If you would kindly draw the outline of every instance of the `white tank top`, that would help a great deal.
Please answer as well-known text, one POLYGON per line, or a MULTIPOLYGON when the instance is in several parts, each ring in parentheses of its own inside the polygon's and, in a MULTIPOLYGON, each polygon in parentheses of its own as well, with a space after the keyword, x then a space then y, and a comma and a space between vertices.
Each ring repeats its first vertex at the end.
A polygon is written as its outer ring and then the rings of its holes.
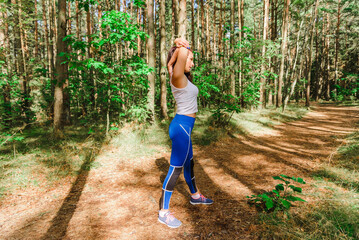
POLYGON ((192 83, 187 79, 187 83, 186 87, 182 88, 176 88, 172 83, 172 75, 170 79, 171 90, 177 104, 177 114, 185 115, 188 114, 192 114, 198 112, 197 101, 198 92, 199 92, 198 88, 192 83))

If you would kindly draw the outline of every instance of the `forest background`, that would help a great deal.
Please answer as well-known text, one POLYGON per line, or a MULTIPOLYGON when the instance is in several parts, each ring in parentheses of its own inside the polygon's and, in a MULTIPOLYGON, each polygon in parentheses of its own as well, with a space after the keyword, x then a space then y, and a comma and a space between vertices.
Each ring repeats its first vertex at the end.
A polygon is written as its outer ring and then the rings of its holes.
POLYGON ((115 125, 127 121, 145 122, 149 120, 168 118, 174 111, 175 103, 170 93, 166 63, 167 54, 175 38, 180 37, 188 39, 195 54, 194 82, 200 89, 199 100, 200 108, 211 108, 220 121, 225 112, 229 113, 245 109, 264 108, 270 105, 284 108, 290 99, 300 100, 305 99, 306 106, 310 106, 310 101, 358 99, 358 72, 359 66, 358 29, 359 9, 357 0, 319 1, 302 0, 292 1, 226 1, 222 0, 204 1, 98 1, 94 0, 78 1, 61 1, 49 0, 37 1, 1 0, 0 54, 1 74, 0 92, 2 96, 0 105, 2 134, 7 134, 12 127, 36 123, 53 123, 56 135, 60 135, 63 126, 76 122, 98 121, 106 124, 106 133, 115 125))
MULTIPOLYGON (((111 179, 102 185, 87 175, 101 173, 101 181, 117 176, 116 181, 125 185, 124 189, 129 192, 127 177, 140 184, 142 194, 158 206, 152 195, 161 184, 159 177, 166 170, 169 149, 168 126, 176 111, 166 67, 167 54, 176 38, 187 38, 194 53, 193 82, 199 89, 199 109, 193 136, 193 144, 213 154, 214 160, 235 177, 242 176, 251 184, 263 180, 266 184, 257 188, 269 189, 272 178, 280 166, 278 159, 297 159, 284 154, 294 152, 302 156, 295 170, 300 170, 304 161, 314 164, 320 158, 329 158, 329 164, 311 173, 306 198, 310 204, 298 209, 299 214, 289 220, 284 216, 280 225, 275 215, 261 215, 265 227, 258 231, 259 226, 248 214, 248 206, 236 201, 245 198, 246 191, 238 191, 235 201, 228 197, 218 200, 229 209, 215 209, 207 229, 192 229, 186 238, 193 239, 199 231, 205 238, 216 231, 221 235, 222 225, 217 226, 216 217, 228 213, 226 226, 242 227, 241 234, 261 234, 269 238, 275 234, 284 239, 293 238, 293 230, 298 239, 316 239, 324 236, 330 239, 355 239, 359 237, 358 218, 358 168, 358 131, 342 139, 336 135, 352 132, 357 110, 348 106, 358 106, 359 90, 359 0, 208 0, 159 0, 155 1, 97 0, 0 0, 0 200, 4 205, 0 212, 8 221, 0 222, 8 234, 45 234, 31 228, 31 224, 17 225, 18 211, 31 203, 22 216, 23 222, 32 219, 32 210, 45 219, 43 227, 33 226, 55 236, 63 237, 74 212, 81 212, 76 207, 85 185, 98 186, 88 189, 99 195, 106 189, 115 189, 111 195, 114 204, 123 204, 128 200, 120 185, 115 188, 111 179), (283 132, 289 139, 282 139, 284 147, 279 149, 281 155, 272 154, 281 138, 276 135, 260 139, 262 134, 273 134, 274 125, 287 121, 298 120, 318 103, 345 103, 346 107, 324 107, 301 123, 303 132, 292 126, 284 125, 290 132, 283 132), (274 142, 267 154, 270 172, 251 171, 243 173, 242 164, 232 164, 232 160, 238 157, 244 165, 256 168, 256 161, 262 162, 261 158, 253 158, 267 142, 274 142), (256 142, 248 158, 243 153, 229 154, 242 147, 233 138, 256 142), (45 192, 55 204, 45 202, 46 209, 38 207, 36 200, 45 192), (224 141, 227 147, 205 146, 218 140, 221 134, 231 138, 224 141), (231 221, 237 216, 232 207, 242 208, 241 224, 231 221), (233 158, 221 159, 216 152, 227 154, 233 158), (145 157, 161 154, 155 161, 145 157), (230 162, 231 169, 225 168, 226 160, 230 162), (339 148, 338 152, 332 152, 334 146, 339 148), (146 184, 142 184, 142 177, 146 177, 146 184), (49 226, 60 226, 58 231, 49 226), (322 190, 328 195, 316 194, 322 190), (154 187, 148 186, 148 178, 154 187), (60 220, 55 216, 67 216, 60 220), (317 154, 324 150, 323 156, 317 154)), ((203 165, 209 158, 197 152, 199 160, 196 170, 206 177, 203 165)), ((144 236, 164 232, 154 222, 152 227, 145 226, 144 236), (152 233, 147 230, 158 229, 152 233)), ((152 206, 143 201, 144 206, 138 207, 150 219, 154 217, 152 206)), ((216 185, 209 185, 213 195, 225 193, 216 185)), ((113 218, 129 222, 125 210, 113 218)), ((132 234, 132 228, 121 229, 123 234, 132 234)), ((221 171, 212 173, 216 179, 222 179, 221 171)), ((131 215, 132 223, 138 226, 138 218, 131 215)), ((111 233, 107 227, 102 228, 104 236, 111 233)), ((285 165, 280 170, 287 171, 291 165, 285 165)), ((110 206, 108 212, 122 208, 110 206)), ((118 239, 117 225, 113 236, 118 239)), ((198 217, 207 213, 197 211, 198 217)), ((112 223, 101 217, 105 224, 112 223)), ((291 170, 293 174, 305 174, 291 170)), ((239 186, 236 180, 231 186, 239 186)))

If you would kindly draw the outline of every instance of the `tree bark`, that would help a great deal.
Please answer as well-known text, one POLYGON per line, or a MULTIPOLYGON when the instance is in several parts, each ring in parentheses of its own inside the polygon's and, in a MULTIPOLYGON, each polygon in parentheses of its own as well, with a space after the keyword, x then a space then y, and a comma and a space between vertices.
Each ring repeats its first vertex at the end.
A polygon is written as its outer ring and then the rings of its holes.
POLYGON ((342 1, 338 0, 337 21, 336 32, 335 54, 335 77, 334 82, 335 80, 335 85, 337 84, 339 76, 338 73, 338 54, 340 45, 339 44, 339 37, 340 21, 340 17, 341 5, 340 7, 341 2, 342 1))
MULTIPOLYGON (((141 54, 141 40, 139 36, 137 38, 137 53, 139 57, 141 54)), ((140 22, 141 10, 143 8, 137 7, 137 22, 138 26, 140 26, 140 22)))
POLYGON ((37 59, 39 50, 38 45, 38 24, 37 13, 38 15, 37 8, 37 0, 34 0, 35 16, 35 21, 34 19, 35 27, 35 50, 34 55, 37 59))
POLYGON ((7 21, 6 14, 7 16, 6 9, 4 12, 0 12, 0 26, 5 26, 5 28, 0 28, 0 60, 1 60, 8 64, 6 64, 1 66, 1 72, 7 76, 2 78, 5 83, 3 83, 3 105, 4 113, 2 117, 3 117, 3 122, 5 129, 9 129, 11 126, 11 93, 10 95, 11 88, 8 79, 10 78, 9 73, 7 66, 10 65, 9 60, 7 60, 7 50, 5 50, 10 48, 8 48, 6 39, 8 38, 8 33, 7 26, 5 22, 7 21))
POLYGON ((209 29, 210 31, 209 26, 209 3, 207 0, 206 5, 206 59, 209 60, 209 57, 211 53, 212 49, 211 47, 210 49, 210 36, 209 29))
POLYGON ((235 96, 235 85, 234 60, 233 61, 234 53, 234 17, 235 5, 234 0, 231 0, 231 6, 230 25, 230 64, 231 68, 230 77, 230 94, 233 96, 235 96))
POLYGON ((186 0, 179 0, 179 4, 178 21, 178 36, 181 38, 186 38, 186 27, 187 23, 186 10, 186 0))
MULTIPOLYGON (((63 85, 63 100, 62 121, 64 125, 70 125, 71 123, 70 101, 69 81, 68 74, 68 64, 66 63, 64 67, 66 70, 66 74, 65 78, 66 78, 65 82, 63 85)), ((67 11, 67 30, 66 34, 69 35, 72 33, 71 20, 71 1, 68 1, 67 11)), ((71 47, 69 46, 68 45, 67 49, 70 53, 71 51, 71 47)))
POLYGON ((316 0, 315 8, 314 10, 311 28, 310 31, 310 45, 308 53, 308 57, 307 76, 306 97, 306 107, 310 107, 310 95, 311 79, 311 75, 312 57, 312 52, 314 36, 315 25, 317 16, 317 8, 319 1, 320 0, 316 0))
POLYGON ((166 36, 165 7, 165 1, 160 1, 160 17, 159 15, 160 21, 160 44, 161 64, 160 68, 161 86, 161 98, 160 96, 161 104, 161 110, 162 116, 164 119, 168 119, 167 108, 167 99, 166 101, 167 95, 166 74, 166 64, 167 66, 166 59, 166 36))
POLYGON ((50 52, 50 56, 49 54, 50 60, 49 62, 51 66, 51 71, 52 87, 52 93, 54 93, 54 88, 55 88, 54 84, 55 78, 54 71, 55 73, 55 66, 56 56, 55 51, 56 53, 55 28, 55 19, 54 12, 53 0, 50 0, 49 3, 49 27, 50 33, 49 31, 50 52))
POLYGON ((178 0, 172 0, 172 36, 171 43, 175 42, 174 41, 178 36, 178 14, 179 10, 178 5, 178 0))
POLYGON ((282 111, 284 112, 289 101, 289 100, 293 93, 297 82, 298 77, 294 77, 298 55, 299 49, 299 42, 302 26, 304 21, 304 17, 302 21, 301 21, 299 29, 297 34, 296 47, 296 54, 295 52, 293 67, 291 71, 291 75, 290 79, 293 79, 293 83, 292 81, 290 88, 290 91, 285 97, 282 107, 282 111))
POLYGON ((213 16, 212 23, 213 21, 212 28, 212 39, 213 43, 212 58, 212 63, 214 64, 216 62, 217 46, 217 27, 216 21, 217 21, 216 17, 217 1, 218 0, 213 0, 213 16))
MULTIPOLYGON (((149 36, 148 43, 148 63, 149 67, 155 68, 155 62, 156 58, 155 53, 155 45, 154 24, 154 14, 153 10, 154 6, 154 1, 152 0, 148 0, 147 12, 148 18, 148 32, 149 36)), ((153 122, 155 119, 154 105, 155 89, 155 72, 153 72, 148 75, 149 86, 148 95, 148 108, 151 113, 151 118, 153 122)))
POLYGON ((27 113, 28 102, 27 93, 27 82, 24 61, 25 63, 23 44, 23 40, 21 31, 23 30, 21 27, 21 5, 20 3, 17 7, 17 1, 15 0, 11 0, 12 9, 13 13, 13 17, 12 21, 13 21, 15 26, 19 26, 14 28, 14 47, 15 63, 17 67, 18 68, 15 68, 20 78, 21 94, 21 113, 25 120, 26 121, 28 120, 26 115, 27 113))
POLYGON ((195 40, 195 27, 194 27, 195 25, 194 20, 195 22, 194 13, 194 0, 191 0, 191 30, 192 32, 191 37, 191 41, 190 45, 192 45, 192 49, 196 49, 195 40))
MULTIPOLYGON (((325 70, 325 82, 326 86, 325 99, 328 101, 330 98, 330 80, 329 76, 330 70, 330 60, 329 55, 330 39, 328 35, 329 35, 330 31, 330 24, 329 13, 327 13, 327 25, 326 30, 327 28, 327 33, 325 47, 325 59, 326 63, 325 70)), ((327 3, 326 8, 328 8, 328 4, 327 3)))
MULTIPOLYGON (((63 85, 66 79, 66 66, 63 64, 61 64, 65 59, 59 55, 57 55, 56 60, 56 71, 57 75, 56 80, 55 90, 54 117, 54 133, 55 137, 60 137, 63 135, 62 131, 63 125, 61 119, 63 106, 63 85)), ((62 40, 66 35, 66 0, 58 0, 59 15, 58 20, 58 30, 57 49, 59 53, 67 51, 66 44, 62 40)))
POLYGON ((46 0, 42 0, 42 17, 44 32, 44 36, 46 47, 47 59, 47 63, 49 67, 49 75, 50 79, 52 75, 51 62, 51 54, 52 52, 50 51, 49 34, 49 33, 47 25, 46 9, 46 0))
POLYGON ((279 77, 278 82, 278 89, 276 107, 279 107, 282 103, 282 90, 284 71, 284 66, 286 53, 287 41, 287 31, 288 33, 287 25, 288 27, 289 10, 290 0, 285 0, 285 4, 283 12, 282 34, 281 52, 282 56, 281 60, 279 77))
MULTIPOLYGON (((242 39, 244 35, 243 30, 243 9, 244 1, 242 0, 238 0, 238 19, 239 35, 239 42, 242 43, 242 39)), ((243 62, 242 61, 242 57, 240 57, 239 62, 239 73, 238 80, 239 90, 239 95, 241 99, 241 106, 244 107, 244 99, 242 95, 242 66, 243 62)), ((241 55, 242 50, 241 46, 238 51, 239 51, 239 55, 241 55)))
MULTIPOLYGON (((218 65, 221 66, 222 66, 222 59, 221 55, 223 55, 223 45, 222 41, 223 35, 223 24, 224 16, 223 18, 224 13, 223 6, 223 0, 220 0, 220 8, 219 19, 220 17, 219 26, 218 43, 218 51, 220 55, 219 54, 218 61, 218 65)), ((220 85, 222 88, 223 82, 223 76, 220 76, 222 75, 223 75, 223 71, 220 71, 220 75, 219 77, 220 81, 220 85)))
POLYGON ((268 26, 269 14, 269 0, 264 0, 263 5, 264 3, 264 8, 263 33, 263 37, 262 56, 261 72, 260 77, 260 96, 261 108, 265 108, 266 106, 265 92, 266 84, 266 79, 264 75, 265 67, 265 62, 264 60, 266 52, 266 48, 265 43, 267 39, 268 26))
POLYGON ((204 11, 205 11, 204 7, 203 0, 200 0, 201 17, 201 48, 200 53, 201 51, 201 57, 204 58, 205 56, 205 29, 204 24, 205 26, 204 19, 204 11))

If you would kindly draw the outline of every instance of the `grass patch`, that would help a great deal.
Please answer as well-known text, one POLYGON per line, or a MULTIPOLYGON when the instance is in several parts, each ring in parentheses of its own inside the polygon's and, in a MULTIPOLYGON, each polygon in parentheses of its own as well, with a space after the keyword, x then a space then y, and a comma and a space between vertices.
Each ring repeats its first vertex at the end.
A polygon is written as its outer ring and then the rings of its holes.
POLYGON ((276 134, 273 130, 273 126, 286 122, 300 119, 309 111, 305 108, 297 105, 289 105, 286 111, 282 113, 281 109, 277 109, 273 106, 271 106, 266 109, 250 111, 246 111, 233 115, 228 125, 224 128, 216 127, 211 116, 212 112, 208 109, 204 110, 197 116, 195 125, 192 136, 193 143, 199 145, 208 145, 213 142, 219 141, 222 137, 232 137, 236 134, 247 135, 254 135, 256 136, 266 134, 276 134))
POLYGON ((260 239, 331 239, 335 240, 340 239, 359 239, 359 199, 354 200, 352 195, 350 199, 337 195, 335 199, 324 200, 322 195, 315 199, 311 199, 317 203, 304 206, 292 213, 287 215, 279 215, 274 213, 268 214, 260 214, 260 221, 263 225, 264 230, 260 235, 260 239))
POLYGON ((110 145, 116 148, 116 157, 126 159, 130 159, 152 155, 153 154, 164 150, 164 149, 168 150, 170 147, 170 140, 168 135, 168 131, 169 121, 165 121, 161 123, 149 124, 138 125, 138 126, 129 124, 120 129, 115 133, 110 142, 110 145))
MULTIPOLYGON (((79 128, 75 126, 65 128, 64 131, 66 137, 61 140, 54 140, 51 127, 39 127, 34 128, 30 128, 16 134, 16 136, 23 137, 22 141, 8 142, 0 146, 0 198, 17 190, 23 189, 27 187, 42 187, 46 188, 53 183, 62 179, 68 176, 75 176, 82 170, 94 167, 95 163, 90 162, 84 165, 88 161, 89 153, 93 151, 93 147, 101 141, 101 134, 93 132, 92 134, 88 134, 88 130, 81 127, 79 128)), ((3 137, 0 141, 1 143, 7 138, 3 137)))
POLYGON ((314 172, 312 175, 314 179, 324 179, 328 181, 330 181, 344 188, 358 192, 359 192, 359 173, 355 171, 352 171, 344 168, 327 166, 314 172))
POLYGON ((308 192, 303 192, 309 204, 303 204, 288 215, 271 213, 272 214, 260 214, 260 222, 264 228, 259 237, 266 239, 331 239, 335 240, 340 239, 359 239, 359 189, 358 156, 359 132, 355 132, 347 137, 347 144, 337 149, 338 154, 331 160, 331 165, 323 164, 319 170, 313 172, 312 176, 313 180, 312 187, 308 192))
POLYGON ((233 119, 231 122, 236 125, 238 129, 238 133, 254 135, 256 136, 266 134, 273 134, 273 126, 286 122, 297 120, 301 119, 308 111, 307 109, 301 106, 295 105, 289 105, 284 113, 280 108, 276 109, 273 105, 265 109, 253 111, 248 111, 233 115, 233 119))

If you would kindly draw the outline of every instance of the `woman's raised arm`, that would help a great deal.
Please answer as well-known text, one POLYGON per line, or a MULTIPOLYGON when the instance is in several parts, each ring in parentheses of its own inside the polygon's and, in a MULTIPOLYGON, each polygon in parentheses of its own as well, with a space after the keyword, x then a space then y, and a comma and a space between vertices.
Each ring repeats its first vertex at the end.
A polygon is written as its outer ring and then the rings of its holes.
POLYGON ((184 73, 185 67, 187 60, 189 52, 189 50, 188 49, 184 47, 181 47, 175 51, 179 51, 178 52, 177 60, 175 66, 173 70, 172 80, 172 84, 176 87, 181 88, 185 87, 187 84, 186 78, 184 77, 184 73))

